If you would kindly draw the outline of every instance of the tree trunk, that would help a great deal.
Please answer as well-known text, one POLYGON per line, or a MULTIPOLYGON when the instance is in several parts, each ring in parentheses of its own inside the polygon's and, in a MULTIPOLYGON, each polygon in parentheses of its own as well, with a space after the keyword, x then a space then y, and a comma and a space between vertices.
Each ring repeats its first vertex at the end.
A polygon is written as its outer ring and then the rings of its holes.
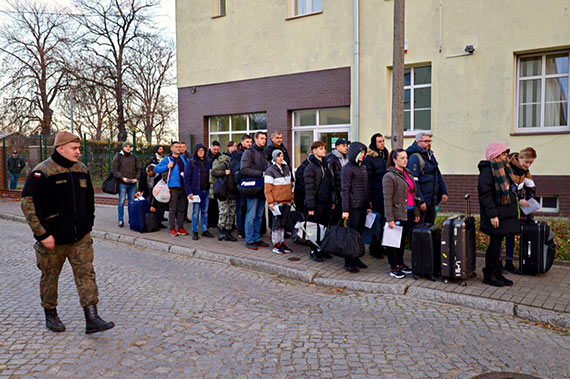
POLYGON ((393 47, 392 91, 391 129, 391 149, 403 148, 404 114, 404 47, 405 25, 405 0, 394 0, 394 24, 393 47))

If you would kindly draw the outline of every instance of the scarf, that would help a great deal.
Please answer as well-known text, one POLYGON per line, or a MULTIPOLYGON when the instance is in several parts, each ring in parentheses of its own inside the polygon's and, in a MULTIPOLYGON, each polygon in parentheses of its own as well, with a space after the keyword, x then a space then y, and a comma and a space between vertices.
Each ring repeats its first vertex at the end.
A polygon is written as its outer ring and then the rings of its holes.
POLYGON ((496 199, 497 203, 504 205, 511 203, 510 189, 510 185, 511 169, 509 163, 499 159, 495 158, 490 161, 491 167, 495 189, 496 195, 496 199))

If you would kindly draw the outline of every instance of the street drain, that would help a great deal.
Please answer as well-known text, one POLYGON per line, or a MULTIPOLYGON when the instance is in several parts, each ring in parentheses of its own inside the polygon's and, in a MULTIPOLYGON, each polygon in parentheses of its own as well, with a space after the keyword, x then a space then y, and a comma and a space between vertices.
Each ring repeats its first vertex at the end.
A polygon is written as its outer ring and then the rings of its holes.
POLYGON ((300 261, 300 258, 298 257, 289 257, 288 260, 291 261, 300 261))

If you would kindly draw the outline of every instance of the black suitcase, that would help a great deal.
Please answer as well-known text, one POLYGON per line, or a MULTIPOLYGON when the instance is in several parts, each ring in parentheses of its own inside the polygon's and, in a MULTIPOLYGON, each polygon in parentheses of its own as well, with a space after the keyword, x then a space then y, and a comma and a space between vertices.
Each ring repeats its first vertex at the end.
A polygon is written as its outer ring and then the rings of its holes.
POLYGON ((440 275, 441 267, 440 257, 441 255, 441 231, 439 227, 433 224, 421 224, 412 230, 412 241, 411 245, 412 259, 412 268, 414 280, 417 275, 427 276, 433 281, 435 281, 435 277, 440 275))
POLYGON ((470 198, 469 193, 465 197, 467 204, 467 211, 465 216, 459 216, 445 220, 442 226, 441 253, 441 275, 446 283, 450 280, 460 279, 462 287, 466 285, 465 279, 476 276, 475 270, 476 268, 476 247, 475 240, 476 236, 475 225, 475 220, 470 214, 469 202, 470 198))
POLYGON ((520 254, 520 271, 524 274, 534 275, 540 273, 546 273, 551 267, 554 261, 556 244, 554 243, 552 230, 548 224, 544 222, 538 222, 531 224, 521 224, 520 254))

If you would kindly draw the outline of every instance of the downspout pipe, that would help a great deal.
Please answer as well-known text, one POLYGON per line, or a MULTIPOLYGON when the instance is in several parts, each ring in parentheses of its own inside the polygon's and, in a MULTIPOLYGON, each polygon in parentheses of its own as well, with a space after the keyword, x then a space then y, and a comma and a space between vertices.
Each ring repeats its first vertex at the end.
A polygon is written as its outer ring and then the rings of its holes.
POLYGON ((353 72, 354 70, 353 80, 354 84, 353 89, 353 115, 352 138, 354 141, 359 140, 359 0, 354 0, 354 55, 353 72))

